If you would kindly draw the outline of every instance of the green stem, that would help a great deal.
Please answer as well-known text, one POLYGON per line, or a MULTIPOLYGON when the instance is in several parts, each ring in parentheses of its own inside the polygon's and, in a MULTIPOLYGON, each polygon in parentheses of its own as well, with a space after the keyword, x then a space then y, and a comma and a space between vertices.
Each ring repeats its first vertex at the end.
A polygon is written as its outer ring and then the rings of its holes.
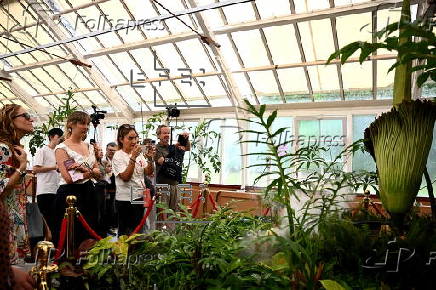
MULTIPOLYGON (((393 105, 397 106, 404 101, 410 101, 412 96, 411 89, 412 61, 407 61, 409 62, 401 64, 396 67, 395 72, 393 94, 393 105)), ((410 22, 411 18, 410 5, 410 0, 404 0, 402 6, 401 14, 400 23, 405 23, 410 22)), ((412 39, 409 35, 409 37, 401 36, 399 39, 399 44, 400 46, 407 43, 411 43, 412 39)), ((396 60, 401 60, 404 54, 399 52, 396 60)), ((404 32, 404 28, 400 28, 400 36, 404 32)))

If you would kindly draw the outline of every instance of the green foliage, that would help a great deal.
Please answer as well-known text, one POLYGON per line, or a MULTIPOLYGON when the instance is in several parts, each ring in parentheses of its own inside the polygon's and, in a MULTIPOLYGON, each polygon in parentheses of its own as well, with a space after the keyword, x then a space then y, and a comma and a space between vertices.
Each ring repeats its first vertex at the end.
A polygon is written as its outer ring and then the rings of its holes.
POLYGON ((73 93, 70 91, 67 92, 67 97, 62 99, 65 103, 56 108, 53 112, 50 113, 48 117, 48 121, 40 126, 36 126, 29 142, 29 146, 32 156, 34 156, 37 149, 42 147, 48 135, 47 135, 49 130, 56 127, 64 128, 64 123, 70 114, 76 110, 77 106, 74 106, 71 104, 73 100, 73 93))
POLYGON ((190 139, 191 145, 191 151, 188 152, 188 163, 183 167, 182 176, 182 182, 186 184, 186 181, 191 162, 192 161, 196 163, 204 176, 204 183, 209 184, 211 180, 212 169, 216 173, 220 172, 221 168, 221 164, 220 157, 216 148, 211 145, 215 142, 219 142, 221 135, 215 131, 209 130, 209 122, 203 121, 195 127, 190 139))
MULTIPOLYGON (((89 261, 94 261, 99 257, 103 257, 98 261, 104 261, 110 256, 117 256, 128 252, 128 259, 122 257, 127 263, 93 263, 88 262, 85 267, 89 273, 99 285, 94 285, 93 290, 97 287, 111 287, 111 289, 152 289, 154 284, 160 289, 225 289, 256 288, 264 289, 279 288, 285 286, 286 279, 277 274, 269 267, 253 263, 246 255, 239 255, 241 248, 240 239, 249 232, 261 230, 271 226, 253 217, 238 213, 232 212, 228 209, 222 209, 208 218, 209 223, 203 224, 179 224, 173 234, 155 231, 147 235, 140 235, 127 239, 122 236, 123 242, 112 243, 106 239, 99 241, 89 253, 88 257, 89 261)), ((183 213, 176 213, 176 218, 187 222, 192 219, 186 208, 182 207, 183 213)))
POLYGON ((266 106, 262 105, 257 109, 246 100, 246 111, 253 115, 255 119, 243 119, 244 121, 261 125, 261 130, 243 130, 242 133, 249 133, 263 137, 256 140, 245 140, 246 143, 259 143, 267 145, 268 150, 264 152, 254 152, 246 155, 253 155, 264 156, 264 161, 250 167, 261 167, 270 169, 256 177, 255 182, 264 177, 269 176, 271 180, 265 191, 266 199, 272 196, 272 200, 282 205, 286 210, 289 235, 285 236, 276 235, 272 241, 277 252, 272 259, 272 268, 290 278, 290 283, 294 289, 317 289, 323 273, 330 265, 326 265, 326 261, 320 259, 320 252, 322 248, 321 240, 315 237, 316 229, 336 212, 342 210, 338 203, 343 201, 344 192, 355 193, 352 191, 362 187, 375 186, 374 174, 367 172, 345 172, 344 168, 345 160, 355 152, 363 150, 362 140, 344 148, 339 154, 328 159, 324 157, 329 149, 321 147, 317 144, 309 144, 305 146, 301 146, 294 152, 280 152, 279 147, 286 146, 287 140, 280 141, 280 136, 287 128, 272 129, 273 123, 277 116, 277 111, 266 114, 266 106), (295 202, 303 203, 300 208, 292 207, 295 202))
POLYGON ((417 84, 420 88, 429 78, 436 82, 436 35, 432 29, 436 23, 434 20, 427 21, 417 20, 413 22, 409 20, 404 20, 390 24, 375 34, 378 39, 383 41, 373 43, 358 41, 348 44, 331 55, 327 61, 327 65, 334 59, 340 58, 342 65, 356 51, 360 50, 359 61, 361 63, 367 59, 371 54, 381 48, 387 49, 389 51, 397 51, 399 58, 391 67, 388 72, 403 64, 409 63, 413 60, 421 60, 423 63, 413 66, 412 71, 423 70, 417 79, 417 84), (419 41, 414 42, 410 41, 404 42, 399 41, 402 38, 410 38, 413 37, 420 37, 419 41), (398 37, 392 35, 400 30, 398 37))
POLYGON ((139 132, 145 136, 149 136, 151 132, 154 136, 156 130, 159 125, 164 124, 164 121, 167 115, 167 114, 164 110, 163 112, 159 112, 154 114, 146 120, 145 124, 143 124, 143 131, 139 132))

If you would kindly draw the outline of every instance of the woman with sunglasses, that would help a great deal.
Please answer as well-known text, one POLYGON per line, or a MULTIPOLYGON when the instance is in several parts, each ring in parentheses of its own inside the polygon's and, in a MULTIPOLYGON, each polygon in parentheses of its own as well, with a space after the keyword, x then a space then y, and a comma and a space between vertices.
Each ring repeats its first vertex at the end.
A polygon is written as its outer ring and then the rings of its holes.
POLYGON ((26 173, 27 161, 27 155, 20 143, 21 138, 33 131, 33 118, 26 112, 25 108, 15 104, 9 104, 3 106, 0 110, 0 283, 1 287, 12 288, 12 284, 23 289, 32 289, 33 282, 29 275, 15 267, 9 265, 24 263, 24 257, 30 253, 29 240, 28 242, 26 219, 26 202, 24 178, 26 173))
POLYGON ((145 188, 144 181, 144 177, 153 173, 152 157, 155 151, 150 150, 145 153, 145 157, 141 152, 141 148, 138 141, 138 135, 133 125, 124 124, 118 129, 117 140, 119 150, 114 155, 112 162, 112 168, 115 176, 116 192, 116 203, 118 211, 118 235, 129 235, 140 222, 144 213, 144 207, 142 203, 143 199, 143 192, 145 188))
MULTIPOLYGON (((56 146, 55 151, 56 160, 60 173, 60 185, 57 192, 56 199, 56 220, 55 231, 53 238, 56 244, 59 238, 60 228, 61 222, 65 212, 67 196, 72 195, 76 196, 77 200, 76 206, 90 226, 94 229, 96 224, 94 212, 96 207, 95 201, 95 191, 93 183, 90 179, 99 177, 100 173, 96 160, 93 146, 83 141, 86 137, 89 129, 90 117, 87 113, 80 111, 76 111, 69 115, 66 124, 65 137, 65 141, 56 146)), ((90 237, 84 229, 82 225, 77 224, 75 227, 76 232, 75 237, 75 247, 79 246, 82 241, 90 237)))

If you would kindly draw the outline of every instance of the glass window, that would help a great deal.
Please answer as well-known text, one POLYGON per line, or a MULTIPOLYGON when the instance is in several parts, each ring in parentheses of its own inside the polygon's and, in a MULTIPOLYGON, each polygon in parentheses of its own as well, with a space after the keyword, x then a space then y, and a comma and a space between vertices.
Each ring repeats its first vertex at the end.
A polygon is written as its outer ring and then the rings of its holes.
POLYGON ((238 125, 236 119, 227 119, 223 122, 222 129, 222 144, 223 148, 222 161, 222 184, 241 185, 241 150, 239 142, 238 125))
POLYGON ((344 148, 345 142, 344 138, 345 134, 345 118, 339 118, 335 119, 308 119, 298 120, 297 143, 298 146, 304 146, 318 144, 328 150, 320 152, 320 157, 327 161, 333 161, 344 148))
MULTIPOLYGON (((352 127, 353 134, 353 142, 364 138, 364 130, 369 127, 370 124, 375 120, 376 116, 374 115, 353 115, 353 129, 352 127)), ((365 151, 366 152, 356 152, 353 157, 352 162, 352 170, 355 171, 361 170, 374 171, 376 170, 375 162, 369 153, 365 151)))

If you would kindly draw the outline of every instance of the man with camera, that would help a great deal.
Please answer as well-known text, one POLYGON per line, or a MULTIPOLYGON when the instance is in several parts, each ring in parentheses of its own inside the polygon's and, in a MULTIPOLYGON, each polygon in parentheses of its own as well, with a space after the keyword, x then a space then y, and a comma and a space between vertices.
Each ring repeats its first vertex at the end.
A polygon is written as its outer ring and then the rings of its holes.
POLYGON ((178 142, 174 145, 170 145, 171 132, 171 128, 165 125, 159 125, 156 132, 159 142, 156 146, 156 153, 154 157, 156 165, 156 184, 168 184, 170 187, 170 196, 164 196, 162 197, 171 209, 176 210, 179 199, 177 191, 177 186, 181 181, 181 175, 183 163, 184 151, 190 151, 191 145, 189 141, 189 133, 185 132, 179 135, 178 142))

